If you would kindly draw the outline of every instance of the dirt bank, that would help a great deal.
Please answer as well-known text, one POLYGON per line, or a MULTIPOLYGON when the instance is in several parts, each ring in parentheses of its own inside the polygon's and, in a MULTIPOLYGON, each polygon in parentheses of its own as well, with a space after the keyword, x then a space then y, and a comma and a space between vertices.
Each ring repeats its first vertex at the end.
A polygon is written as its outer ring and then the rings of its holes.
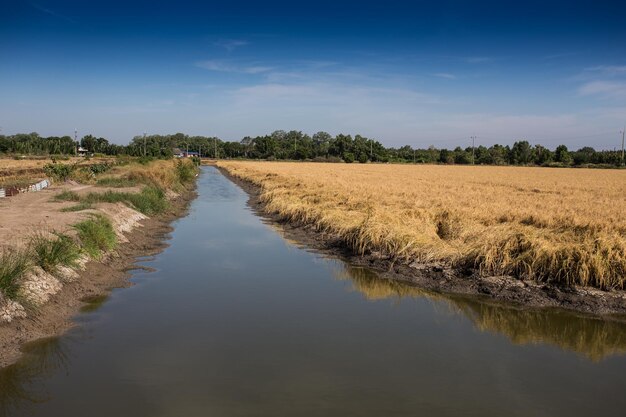
POLYGON ((245 190, 250 196, 248 204, 260 215, 278 225, 287 238, 313 249, 339 257, 356 266, 368 267, 378 271, 382 278, 399 281, 435 292, 454 294, 472 295, 522 307, 537 308, 563 308, 622 321, 626 321, 626 291, 602 291, 591 288, 574 287, 566 288, 537 283, 532 281, 522 281, 508 276, 482 277, 475 271, 454 270, 444 265, 434 264, 401 263, 374 253, 370 253, 362 256, 355 254, 338 239, 309 227, 287 223, 278 216, 267 212, 259 198, 261 191, 258 186, 235 177, 222 167, 217 167, 225 176, 245 190))
MULTIPOLYGON (((107 294, 111 289, 130 285, 128 270, 132 268, 138 256, 154 255, 166 247, 165 237, 172 229, 170 223, 185 214, 190 202, 195 196, 195 190, 189 190, 170 200, 171 208, 167 213, 139 221, 140 227, 136 227, 124 234, 124 239, 120 239, 120 245, 102 261, 89 261, 79 273, 81 279, 77 279, 66 285, 35 313, 23 318, 0 324, 0 367, 6 366, 16 361, 20 355, 20 345, 36 339, 58 335, 70 328, 75 324, 72 318, 86 305, 84 300, 107 294)), ((51 196, 46 196, 46 202, 51 196)))

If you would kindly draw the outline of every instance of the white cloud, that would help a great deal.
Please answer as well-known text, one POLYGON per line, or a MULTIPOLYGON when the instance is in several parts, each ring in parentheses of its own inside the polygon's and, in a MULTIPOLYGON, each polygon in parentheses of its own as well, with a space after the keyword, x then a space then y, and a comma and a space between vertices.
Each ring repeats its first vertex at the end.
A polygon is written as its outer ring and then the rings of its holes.
POLYGON ((42 12, 51 16, 65 20, 72 23, 76 23, 72 18, 56 12, 50 9, 44 7, 36 3, 30 3, 32 7, 33 7, 41 12, 42 12))
POLYGON ((449 73, 434 73, 433 76, 441 78, 449 79, 453 80, 457 79, 457 76, 454 75, 449 73))
POLYGON ((587 68, 586 67, 585 71, 597 73, 608 76, 622 76, 622 75, 626 76, 626 66, 602 65, 603 66, 598 66, 587 68))
POLYGON ((232 39, 220 39, 213 44, 217 46, 225 49, 229 51, 230 52, 239 47, 245 46, 249 44, 249 42, 244 40, 232 39))
POLYGON ((479 63, 483 63, 493 61, 493 58, 489 57, 479 56, 474 56, 472 57, 468 57, 464 60, 469 63, 475 64, 479 63))
POLYGON ((599 81, 593 81, 586 83, 579 87, 578 93, 583 96, 599 96, 605 98, 626 98, 626 82, 597 80, 599 81))
POLYGON ((195 63, 198 67, 213 71, 224 72, 229 72, 249 74, 258 74, 267 72, 272 70, 273 67, 258 65, 240 65, 232 61, 224 60, 206 60, 195 63))

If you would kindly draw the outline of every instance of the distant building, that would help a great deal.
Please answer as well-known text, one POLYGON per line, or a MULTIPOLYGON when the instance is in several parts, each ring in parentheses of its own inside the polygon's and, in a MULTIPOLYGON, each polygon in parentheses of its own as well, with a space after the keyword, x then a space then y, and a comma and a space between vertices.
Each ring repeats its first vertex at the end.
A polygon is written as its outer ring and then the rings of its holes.
POLYGON ((78 156, 87 156, 91 153, 88 151, 89 150, 84 148, 80 146, 78 148, 78 156))
POLYGON ((174 157, 179 158, 199 157, 200 156, 199 152, 191 151, 185 151, 178 148, 173 148, 173 153, 174 157))

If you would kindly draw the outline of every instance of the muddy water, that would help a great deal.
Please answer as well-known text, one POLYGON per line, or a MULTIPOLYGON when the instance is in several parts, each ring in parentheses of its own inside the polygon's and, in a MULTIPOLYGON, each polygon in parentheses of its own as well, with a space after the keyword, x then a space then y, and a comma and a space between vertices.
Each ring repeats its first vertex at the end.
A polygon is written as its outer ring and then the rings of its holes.
POLYGON ((95 298, 77 319, 81 325, 61 338, 40 341, 27 347, 27 356, 18 364, 0 371, 0 414, 22 416, 522 416, 621 416, 626 414, 626 326, 614 322, 598 320, 557 311, 522 311, 466 298, 437 296, 404 285, 378 280, 374 273, 314 254, 290 244, 246 208, 247 195, 212 168, 205 168, 199 180, 199 198, 194 202, 189 215, 176 223, 168 248, 153 259, 143 259, 141 264, 156 271, 134 271, 132 288, 114 290, 109 297, 95 298))

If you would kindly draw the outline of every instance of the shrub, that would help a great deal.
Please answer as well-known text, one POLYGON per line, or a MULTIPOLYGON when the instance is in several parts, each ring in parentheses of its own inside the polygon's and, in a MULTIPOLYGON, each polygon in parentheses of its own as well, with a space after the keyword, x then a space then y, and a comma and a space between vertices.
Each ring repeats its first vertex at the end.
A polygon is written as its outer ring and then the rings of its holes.
POLYGON ((346 163, 350 163, 354 162, 355 158, 354 154, 353 154, 349 152, 345 152, 343 155, 343 159, 346 163))
POLYGON ((94 175, 97 175, 105 172, 111 169, 111 165, 107 163, 101 163, 99 164, 94 164, 87 167, 84 169, 86 170, 94 175))
POLYGON ((58 265, 69 266, 74 266, 80 254, 80 249, 74 240, 68 236, 63 234, 56 234, 55 238, 50 239, 42 234, 38 234, 33 237, 31 241, 32 250, 35 257, 35 263, 47 272, 53 272, 58 265))
POLYGON ((63 164, 51 163, 44 166, 44 172, 50 177, 58 181, 65 181, 68 179, 75 169, 75 165, 63 164))
POLYGON ((193 163, 188 162, 183 160, 177 160, 176 163, 176 170, 178 175, 179 181, 183 184, 192 181, 195 177, 196 172, 196 168, 193 163))
POLYGON ((84 251, 90 256, 97 259, 100 258, 103 252, 113 249, 117 243, 117 238, 110 221, 105 216, 93 214, 90 219, 78 223, 73 226, 76 229, 84 251))
POLYGON ((150 156, 143 156, 139 158, 138 157, 137 162, 143 165, 146 165, 155 160, 155 158, 150 156))

